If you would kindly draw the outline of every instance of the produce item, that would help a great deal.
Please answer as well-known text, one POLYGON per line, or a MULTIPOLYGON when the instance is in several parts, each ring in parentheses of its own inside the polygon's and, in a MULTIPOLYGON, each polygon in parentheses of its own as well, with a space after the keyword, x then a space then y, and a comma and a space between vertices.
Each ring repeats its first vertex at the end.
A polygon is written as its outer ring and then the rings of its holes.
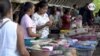
POLYGON ((82 34, 84 34, 88 33, 88 28, 76 28, 78 29, 73 29, 68 32, 65 33, 66 36, 74 36, 82 34))
POLYGON ((42 49, 48 49, 49 51, 53 51, 53 46, 43 46, 42 49))
POLYGON ((37 50, 41 50, 41 46, 37 44, 36 44, 32 46, 32 49, 37 50))

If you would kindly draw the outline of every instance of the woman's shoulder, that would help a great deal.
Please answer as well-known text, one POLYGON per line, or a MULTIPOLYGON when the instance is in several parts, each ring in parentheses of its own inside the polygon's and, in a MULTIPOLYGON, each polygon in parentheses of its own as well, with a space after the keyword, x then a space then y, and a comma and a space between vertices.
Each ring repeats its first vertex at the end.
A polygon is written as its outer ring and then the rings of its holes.
POLYGON ((37 12, 32 15, 35 17, 39 16, 39 15, 37 12))
POLYGON ((41 17, 37 12, 32 15, 32 19, 36 19, 41 17))
POLYGON ((26 14, 21 18, 23 19, 24 17, 24 21, 26 19, 30 19, 32 18, 28 15, 26 14))
POLYGON ((11 26, 16 27, 17 27, 17 23, 12 21, 12 19, 10 18, 4 18, 3 21, 4 24, 7 23, 7 27, 13 27, 11 26))
POLYGON ((37 13, 34 13, 32 16, 32 20, 38 20, 40 17, 41 16, 37 13))
POLYGON ((46 19, 49 19, 49 17, 47 13, 45 13, 44 16, 46 19))
POLYGON ((46 13, 43 15, 48 16, 48 14, 46 13))

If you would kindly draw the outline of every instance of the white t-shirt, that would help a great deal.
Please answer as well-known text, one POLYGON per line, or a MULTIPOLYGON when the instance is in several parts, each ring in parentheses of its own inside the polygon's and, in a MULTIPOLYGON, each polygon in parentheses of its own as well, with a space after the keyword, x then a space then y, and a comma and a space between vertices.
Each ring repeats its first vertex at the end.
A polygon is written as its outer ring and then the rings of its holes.
MULTIPOLYGON (((25 14, 22 18, 21 21, 21 25, 24 29, 25 39, 32 39, 32 37, 29 37, 28 32, 27 34, 27 29, 28 27, 32 27, 32 32, 35 33, 36 33, 36 25, 29 16, 30 15, 25 14)), ((35 37, 34 36, 34 38, 35 38, 35 37)))
POLYGON ((1 23, 3 26, 0 26, 0 56, 21 56, 18 54, 17 43, 17 23, 15 23, 12 21, 10 21, 12 20, 8 18, 4 18, 2 23, 1 23), (4 22, 6 22, 5 25, 4 22), (9 21, 7 22, 5 21, 9 21), (4 24, 4 25, 3 25, 3 24, 4 24))
MULTIPOLYGON (((33 21, 34 23, 35 21, 36 26, 41 26, 46 24, 49 20, 49 18, 47 14, 46 13, 42 16, 37 13, 35 13, 35 15, 34 13, 32 17, 33 21)), ((45 27, 40 30, 39 29, 39 34, 43 35, 39 38, 47 38, 49 33, 49 27, 47 26, 45 27)))

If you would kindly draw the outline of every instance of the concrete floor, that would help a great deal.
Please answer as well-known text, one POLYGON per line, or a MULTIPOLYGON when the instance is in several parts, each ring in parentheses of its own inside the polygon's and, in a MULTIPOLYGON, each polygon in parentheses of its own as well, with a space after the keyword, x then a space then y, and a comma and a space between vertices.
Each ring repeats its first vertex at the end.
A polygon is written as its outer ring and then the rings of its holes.
POLYGON ((93 56, 100 56, 100 38, 98 38, 98 44, 96 50, 94 52, 93 56))
POLYGON ((94 52, 93 56, 100 56, 100 45, 99 48, 98 46, 94 52))

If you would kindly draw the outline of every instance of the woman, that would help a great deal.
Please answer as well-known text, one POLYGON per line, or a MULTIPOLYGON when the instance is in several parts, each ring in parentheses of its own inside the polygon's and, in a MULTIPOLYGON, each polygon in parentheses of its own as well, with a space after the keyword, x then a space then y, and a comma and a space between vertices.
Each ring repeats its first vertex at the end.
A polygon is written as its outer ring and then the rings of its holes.
POLYGON ((12 11, 11 4, 9 1, 10 0, 0 0, 0 56, 29 56, 29 54, 25 47, 24 42, 23 36, 24 38, 23 33, 21 28, 18 24, 17 26, 17 23, 14 23, 11 19, 11 13, 12 15, 11 11, 12 13, 11 9, 12 11))
POLYGON ((21 13, 18 15, 21 15, 20 20, 21 21, 19 21, 21 25, 24 29, 24 34, 25 34, 24 38, 25 36, 25 42, 26 46, 32 46, 31 40, 32 40, 37 37, 41 37, 40 36, 39 34, 36 34, 36 26, 34 22, 32 20, 30 16, 34 13, 34 8, 35 8, 33 4, 30 2, 26 2, 22 7, 21 13))
POLYGON ((75 17, 79 15, 78 5, 76 4, 73 5, 73 10, 71 12, 72 17, 75 17))
POLYGON ((88 8, 89 3, 87 3, 84 7, 84 9, 82 13, 82 18, 83 16, 82 22, 83 26, 87 26, 87 25, 91 27, 93 24, 93 17, 94 19, 93 11, 90 11, 88 8))
POLYGON ((71 19, 70 9, 66 9, 63 16, 62 17, 62 29, 65 30, 69 30, 70 29, 71 19))
POLYGON ((48 4, 44 1, 41 1, 36 5, 37 9, 37 10, 35 14, 33 14, 32 18, 35 23, 36 23, 37 29, 39 33, 40 35, 41 33, 41 37, 39 38, 47 38, 49 34, 49 28, 52 24, 52 22, 49 18, 46 12, 47 12, 48 8, 48 4))
MULTIPOLYGON (((59 29, 60 28, 59 24, 60 18, 58 14, 57 16, 57 8, 56 7, 52 7, 50 17, 49 15, 50 18, 53 22, 53 26, 51 27, 52 31, 54 29, 59 29)), ((61 15, 60 14, 60 16, 61 16, 61 15)))

